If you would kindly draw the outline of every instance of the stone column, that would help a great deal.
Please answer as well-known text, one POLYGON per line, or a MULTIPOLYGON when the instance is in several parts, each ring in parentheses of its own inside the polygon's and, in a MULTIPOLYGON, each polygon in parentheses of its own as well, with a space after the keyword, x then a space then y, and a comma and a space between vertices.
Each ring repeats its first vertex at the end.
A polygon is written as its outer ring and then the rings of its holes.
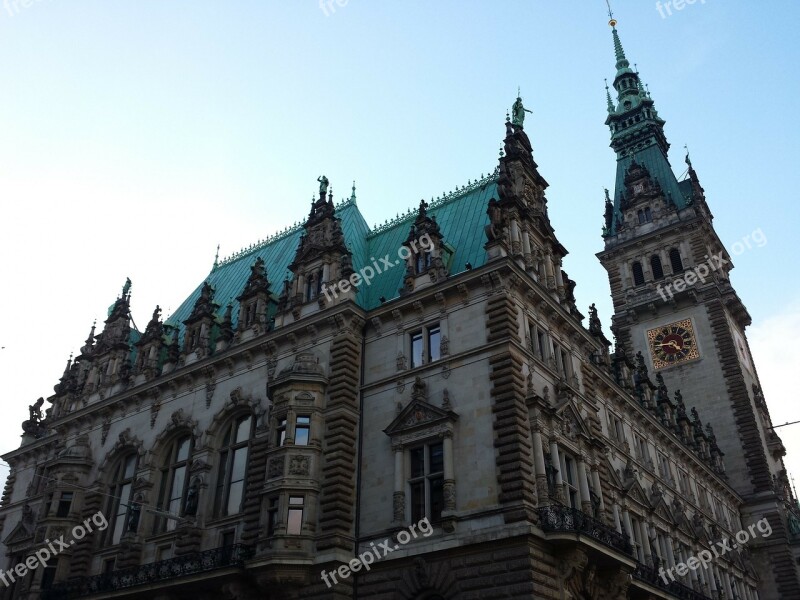
POLYGON ((510 232, 512 251, 513 254, 516 255, 520 253, 521 246, 520 243, 520 235, 518 222, 516 218, 512 218, 510 224, 510 232))
POLYGON ((522 237, 523 255, 526 267, 530 267, 532 264, 531 247, 529 235, 528 231, 524 230, 522 232, 522 237))
POLYGON ((612 511, 614 524, 615 528, 619 533, 623 534, 627 534, 627 532, 623 531, 622 526, 620 519, 620 513, 619 506, 615 501, 612 505, 612 511))
POLYGON ((565 293, 565 287, 561 270, 561 261, 554 261, 554 273, 556 286, 558 291, 559 295, 563 296, 565 293))
POLYGON ((540 505, 548 504, 547 480, 546 469, 544 458, 541 431, 541 426, 538 422, 532 424, 533 451, 534 455, 534 473, 536 481, 537 498, 540 505))
POLYGON ((623 523, 625 528, 625 532, 628 536, 632 547, 635 548, 636 546, 635 541, 635 537, 632 526, 629 512, 626 505, 623 503, 622 510, 622 515, 623 523))
POLYGON ((652 565, 652 557, 650 545, 649 540, 649 531, 647 523, 643 520, 640 521, 640 537, 642 545, 645 562, 648 566, 652 565))
POLYGON ((675 567, 676 565, 673 546, 673 540, 670 535, 666 535, 664 538, 665 547, 666 551, 667 559, 669 561, 670 567, 675 567))
POLYGON ((405 522, 404 462, 404 449, 402 445, 398 444, 392 446, 395 459, 394 487, 393 502, 393 522, 400 523, 405 522))
POLYGON ((561 471, 561 466, 557 442, 557 439, 555 434, 551 435, 550 444, 551 464, 556 470, 556 481, 555 486, 556 496, 555 500, 559 502, 563 502, 564 498, 563 481, 561 471))
POLYGON ((453 447, 453 435, 452 431, 445 431, 443 434, 443 448, 444 470, 443 474, 444 478, 443 485, 444 507, 444 511, 454 511, 456 507, 455 500, 455 491, 453 447))
POLYGON ((549 248, 548 248, 545 254, 544 261, 545 266, 546 284, 547 289, 554 289, 555 285, 554 266, 551 252, 549 248))
POLYGON ((601 519, 605 519, 606 510, 605 503, 602 491, 600 476, 599 471, 599 466, 593 463, 590 467, 590 471, 592 479, 592 486, 599 499, 599 510, 601 519))
POLYGON ((587 474, 586 473, 584 457, 580 455, 576 459, 577 465, 577 470, 579 487, 579 491, 581 503, 581 510, 587 515, 592 516, 592 505, 589 490, 587 474))

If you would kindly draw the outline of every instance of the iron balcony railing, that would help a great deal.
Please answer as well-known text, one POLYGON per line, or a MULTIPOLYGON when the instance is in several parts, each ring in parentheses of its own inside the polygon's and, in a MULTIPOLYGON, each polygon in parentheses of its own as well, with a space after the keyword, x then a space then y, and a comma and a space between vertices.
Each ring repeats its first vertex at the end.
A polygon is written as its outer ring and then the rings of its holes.
POLYGON ((538 509, 539 514, 540 526, 544 532, 572 532, 587 536, 609 547, 627 554, 632 554, 632 548, 628 538, 602 522, 586 514, 579 510, 565 505, 554 504, 547 506, 543 506, 538 509))
POLYGON ((95 576, 77 578, 53 585, 41 595, 44 600, 68 600, 106 592, 110 592, 141 585, 149 584, 229 567, 241 567, 245 561, 253 555, 253 547, 241 544, 235 544, 133 567, 126 568, 95 576))
POLYGON ((655 569, 639 562, 633 574, 634 578, 667 591, 676 598, 683 600, 711 600, 709 597, 677 581, 673 581, 665 582, 664 580, 655 569))

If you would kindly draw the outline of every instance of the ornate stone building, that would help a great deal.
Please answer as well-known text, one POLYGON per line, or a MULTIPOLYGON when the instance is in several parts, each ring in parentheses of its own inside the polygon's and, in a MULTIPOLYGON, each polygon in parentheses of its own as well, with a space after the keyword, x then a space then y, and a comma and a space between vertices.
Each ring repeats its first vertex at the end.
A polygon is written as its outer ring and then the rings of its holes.
POLYGON ((728 267, 663 301, 655 288, 660 279, 692 271, 708 253, 722 252, 696 172, 679 182, 668 163, 664 123, 625 56, 614 28, 618 70, 607 119, 618 158, 617 190, 607 201, 602 262, 609 274, 614 302, 615 349, 605 336, 593 305, 587 320, 574 303, 574 283, 561 267, 565 254, 547 214, 546 183, 535 162, 519 98, 505 127, 504 151, 494 172, 370 231, 352 197, 335 206, 325 177, 306 221, 215 265, 207 278, 165 323, 157 307, 144 332, 131 327, 129 281, 98 334, 94 327, 77 357, 69 361, 43 416, 41 400, 32 406, 20 447, 3 456, 11 467, 0 510, 2 598, 456 599, 511 598, 577 599, 658 598, 762 600, 799 597, 797 509, 782 466, 783 447, 772 429, 743 332, 750 319, 727 278, 728 267), (59 552, 24 574, 15 569, 53 540, 66 542, 59 552), (711 551, 714 557, 700 568, 680 569, 680 565, 711 551), (750 539, 728 548, 722 543, 749 527, 750 539))

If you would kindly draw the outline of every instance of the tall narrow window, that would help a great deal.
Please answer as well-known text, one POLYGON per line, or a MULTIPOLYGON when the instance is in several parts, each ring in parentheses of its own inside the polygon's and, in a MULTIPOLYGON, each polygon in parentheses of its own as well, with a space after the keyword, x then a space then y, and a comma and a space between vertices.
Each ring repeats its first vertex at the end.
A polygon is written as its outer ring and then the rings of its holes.
POLYGON ((437 325, 432 327, 428 328, 428 354, 430 358, 430 362, 432 362, 440 359, 441 337, 440 327, 437 325))
POLYGON ((683 272, 684 268, 682 262, 680 251, 676 248, 671 248, 669 251, 669 256, 672 270, 674 274, 683 272))
POLYGON ((419 366, 423 364, 423 342, 422 331, 411 334, 411 368, 419 366))
POLYGON ((109 498, 110 502, 108 513, 111 521, 108 533, 111 545, 118 544, 126 527, 126 519, 132 495, 132 490, 137 458, 136 454, 129 454, 119 460, 115 468, 113 478, 109 490, 109 498))
POLYGON ((645 223, 645 218, 644 213, 642 210, 638 210, 637 213, 638 220, 639 224, 641 224, 645 223))
POLYGON ((279 507, 279 496, 275 496, 268 499, 267 523, 267 537, 273 537, 275 534, 278 521, 279 507))
POLYGON ((544 361, 546 360, 545 333, 541 330, 537 330, 537 335, 538 353, 541 360, 544 361))
MULTIPOLYGON (((191 451, 191 437, 187 435, 176 439, 170 447, 166 463, 162 469, 162 481, 159 499, 159 506, 175 517, 180 516, 183 507, 183 503, 188 485, 188 462, 191 451)), ((177 518, 161 519, 161 530, 172 531, 176 528, 177 518)))
POLYGON ((296 421, 294 441, 295 445, 309 445, 310 425, 311 420, 309 416, 297 416, 296 421))
POLYGON ((409 481, 411 504, 411 517, 413 522, 417 522, 427 516, 432 523, 440 521, 443 508, 443 469, 444 461, 442 442, 417 447, 410 450, 410 477, 409 481))
POLYGON ((569 506, 576 509, 580 509, 578 487, 577 470, 574 460, 569 456, 562 453, 564 474, 564 481, 567 487, 567 499, 569 506))
POLYGON ((645 221, 647 222, 651 222, 652 218, 651 208, 647 207, 646 207, 644 211, 645 217, 645 221))
POLYGON ((252 435, 253 425, 253 417, 248 415, 235 420, 227 427, 221 450, 215 502, 217 516, 225 516, 240 513, 243 500, 249 441, 252 435))
POLYGON ((640 285, 644 284, 644 276, 642 267, 640 262, 637 261, 632 264, 632 268, 634 283, 634 285, 640 285))
POLYGON ((304 496, 289 496, 289 506, 287 522, 287 534, 292 535, 299 535, 302 531, 304 507, 304 496))
POLYGON ((661 260, 658 255, 653 255, 650 260, 652 273, 655 280, 663 279, 664 275, 661 260))

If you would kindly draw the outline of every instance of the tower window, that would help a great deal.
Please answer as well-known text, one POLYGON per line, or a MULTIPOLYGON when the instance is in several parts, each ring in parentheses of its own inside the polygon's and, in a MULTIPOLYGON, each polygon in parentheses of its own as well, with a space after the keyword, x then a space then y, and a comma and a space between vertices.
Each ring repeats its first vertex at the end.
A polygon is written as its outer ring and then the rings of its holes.
POLYGON ((647 222, 651 222, 652 220, 652 216, 651 209, 648 207, 644 208, 645 220, 647 222))
POLYGON ((634 283, 636 285, 640 285, 644 284, 644 276, 641 263, 637 261, 633 263, 632 268, 634 283))
POLYGON ((650 260, 652 273, 655 280, 663 279, 664 276, 663 269, 660 257, 656 255, 653 255, 650 260))
POLYGON ((669 250, 669 256, 673 273, 677 274, 683 272, 684 268, 682 262, 681 256, 679 251, 676 247, 669 250))

